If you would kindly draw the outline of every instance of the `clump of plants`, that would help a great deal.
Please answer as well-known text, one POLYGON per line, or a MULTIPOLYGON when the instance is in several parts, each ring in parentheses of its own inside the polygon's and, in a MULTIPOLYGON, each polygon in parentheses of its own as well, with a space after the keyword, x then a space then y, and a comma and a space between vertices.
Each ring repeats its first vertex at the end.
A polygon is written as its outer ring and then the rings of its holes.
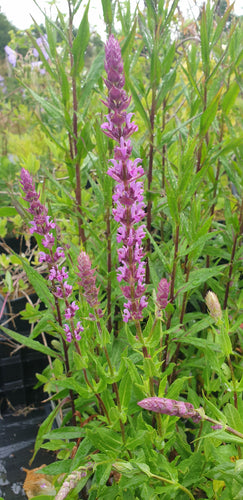
POLYGON ((3 331, 15 340, 48 355, 49 365, 37 376, 54 407, 38 431, 33 459, 41 448, 56 451, 56 461, 41 471, 50 477, 56 492, 35 498, 76 499, 217 499, 241 498, 243 488, 242 477, 243 413, 242 396, 242 251, 241 238, 243 226, 242 180, 242 141, 240 108, 242 104, 242 56, 238 43, 242 41, 241 22, 232 16, 232 6, 221 12, 209 4, 202 8, 199 19, 187 27, 175 0, 170 7, 164 2, 147 2, 144 10, 131 14, 129 6, 119 6, 117 14, 123 28, 116 34, 112 2, 102 3, 108 34, 104 50, 94 51, 93 61, 85 59, 90 42, 87 6, 77 32, 73 28, 73 20, 82 2, 68 0, 69 12, 68 24, 60 12, 57 26, 46 17, 46 33, 41 32, 37 41, 29 34, 45 71, 46 81, 43 96, 28 85, 30 94, 42 109, 37 119, 45 134, 50 154, 33 170, 22 162, 20 170, 21 213, 39 247, 35 258, 42 269, 41 273, 22 256, 18 258, 44 307, 29 305, 22 314, 34 325, 28 338, 3 327, 3 331), (57 417, 60 426, 53 430, 53 422, 57 417), (185 34, 191 25, 190 37, 185 34))

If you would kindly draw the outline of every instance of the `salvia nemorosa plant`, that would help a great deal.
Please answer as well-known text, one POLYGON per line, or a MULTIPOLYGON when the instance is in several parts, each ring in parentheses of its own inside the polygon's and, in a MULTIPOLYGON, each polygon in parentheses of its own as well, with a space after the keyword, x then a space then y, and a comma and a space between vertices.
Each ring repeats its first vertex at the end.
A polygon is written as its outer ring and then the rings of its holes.
MULTIPOLYGON (((217 102, 212 101, 211 113, 206 111, 212 95, 204 101, 199 98, 201 90, 200 57, 206 58, 204 50, 197 61, 198 44, 193 50, 191 37, 179 41, 178 47, 189 47, 182 79, 178 78, 177 56, 182 57, 166 30, 172 16, 157 2, 147 19, 140 11, 137 36, 135 26, 122 37, 124 62, 118 42, 112 34, 105 45, 105 61, 107 96, 102 101, 108 111, 105 123, 99 124, 100 109, 105 107, 98 101, 96 114, 86 101, 84 114, 82 108, 88 94, 92 106, 92 89, 102 90, 103 55, 82 74, 79 56, 86 57, 83 33, 86 28, 87 10, 74 41, 72 14, 78 3, 68 0, 71 20, 68 27, 63 25, 65 51, 57 53, 49 24, 46 37, 34 43, 50 79, 56 70, 53 96, 59 83, 63 100, 53 99, 53 107, 60 104, 60 114, 49 120, 54 128, 62 130, 61 149, 67 162, 49 176, 38 186, 26 169, 21 171, 21 183, 31 222, 31 231, 39 245, 38 258, 44 270, 43 277, 25 261, 24 266, 46 306, 45 310, 26 309, 25 314, 38 319, 26 344, 48 354, 51 363, 38 378, 57 405, 39 430, 35 452, 42 446, 57 451, 59 463, 47 468, 47 472, 63 476, 56 481, 56 499, 74 498, 86 483, 84 498, 173 498, 177 500, 219 497, 222 490, 227 498, 239 496, 241 484, 239 477, 242 437, 241 427, 242 405, 240 394, 241 347, 234 339, 242 321, 221 308, 224 278, 234 272, 234 256, 228 269, 223 266, 203 269, 203 246, 207 250, 212 264, 223 229, 208 235, 208 227, 213 227, 214 221, 207 221, 205 186, 213 195, 216 211, 219 173, 213 187, 206 174, 209 148, 227 170, 227 150, 221 158, 224 145, 215 146, 213 136, 208 128, 213 120, 212 131, 217 129, 217 121, 213 119, 217 102), (59 407, 63 412, 60 429, 50 430, 59 407), (82 192, 82 202, 77 198, 81 185, 80 173, 85 183, 88 178, 91 186, 82 192), (37 339, 42 329, 52 338, 42 347, 37 339), (151 282, 145 287, 145 260, 148 256, 151 282), (145 230, 145 216, 153 218, 152 231, 145 230), (119 265, 107 266, 109 251, 114 263, 118 253, 119 265), (203 286, 211 290, 206 294, 204 310, 196 308, 204 300, 203 286), (144 171, 148 172, 148 193, 144 194, 144 171), (132 96, 137 126, 130 111, 130 92, 132 96), (113 217, 109 229, 111 197, 113 185, 113 217), (193 72, 189 81, 197 95, 190 94, 187 78, 193 72), (151 243, 144 252, 145 232, 151 243), (104 177, 105 157, 111 158, 104 177), (121 315, 119 307, 121 291, 124 304, 121 315), (224 470, 229 470, 229 481, 220 469, 224 470), (200 168, 197 167, 198 151, 201 155, 200 168), (107 285, 109 278, 112 289, 110 296, 107 285), (62 175, 68 165, 68 178, 62 175), (79 212, 79 223, 72 215, 79 212), (40 202, 48 197, 48 206, 40 202), (47 60, 43 47, 50 56, 47 60), (62 212, 63 200, 66 210, 62 212)), ((202 17, 201 37, 207 38, 212 52, 223 23, 218 25, 214 39, 204 25, 211 20, 208 6, 202 17)), ((214 156, 210 160, 210 178, 213 179, 214 156)), ((224 116, 224 136, 228 135, 227 120, 224 116)), ((48 113, 47 101, 43 99, 43 109, 48 113)), ((231 92, 225 102, 226 109, 232 96, 231 92)), ((227 90, 232 91, 230 73, 227 90)), ((208 72, 207 89, 212 91, 208 72)), ((233 219, 236 235, 240 228, 233 219)), ((44 163, 40 168, 41 177, 46 167, 44 163)), ((226 288, 227 304, 231 292, 226 288)), ((23 338, 14 332, 17 341, 23 338)), ((177 7, 173 1, 172 15, 177 7)))

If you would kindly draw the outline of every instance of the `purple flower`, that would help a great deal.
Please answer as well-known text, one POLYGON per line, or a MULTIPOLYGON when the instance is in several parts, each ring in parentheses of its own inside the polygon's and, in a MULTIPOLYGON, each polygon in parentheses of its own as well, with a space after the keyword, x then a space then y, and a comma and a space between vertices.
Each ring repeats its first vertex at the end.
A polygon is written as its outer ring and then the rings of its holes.
POLYGON ((106 85, 108 89, 108 100, 103 102, 109 110, 107 121, 101 127, 106 135, 118 142, 114 149, 114 159, 109 160, 112 164, 107 173, 116 181, 113 199, 116 205, 113 211, 114 218, 119 224, 117 235, 117 243, 123 243, 123 247, 118 250, 118 257, 120 264, 117 275, 118 281, 124 281, 129 284, 121 289, 127 301, 124 306, 123 320, 126 322, 130 320, 141 320, 143 308, 147 306, 144 281, 145 271, 144 255, 142 245, 142 240, 145 235, 144 226, 141 222, 145 216, 143 196, 143 182, 137 182, 144 174, 140 157, 132 161, 130 157, 132 152, 131 142, 129 138, 138 128, 136 124, 131 121, 133 114, 126 111, 130 103, 130 99, 123 88, 125 81, 120 47, 118 42, 112 34, 108 40, 105 50, 106 54, 105 68, 107 73, 106 85))
POLYGON ((17 53, 7 45, 7 46, 4 47, 5 52, 9 63, 14 67, 16 67, 17 55, 17 53))
POLYGON ((65 310, 65 311, 64 315, 66 319, 70 319, 74 317, 76 312, 79 308, 76 304, 74 300, 72 303, 68 305, 68 306, 65 310))
POLYGON ((161 309, 165 309, 168 303, 168 298, 170 287, 170 283, 164 278, 163 277, 159 283, 156 300, 158 308, 161 309))
POLYGON ((34 183, 32 178, 28 171, 21 169, 21 184, 25 195, 24 199, 30 204, 28 211, 33 216, 33 220, 29 223, 33 226, 29 229, 31 233, 35 232, 43 236, 42 243, 47 250, 46 252, 41 251, 39 254, 39 261, 47 263, 49 274, 48 279, 51 285, 52 292, 57 299, 64 300, 65 304, 65 310, 64 315, 66 320, 70 319, 71 327, 66 323, 63 327, 66 337, 66 341, 70 343, 73 339, 80 340, 80 334, 83 328, 79 321, 75 329, 73 319, 78 308, 74 300, 71 304, 68 300, 72 293, 72 285, 68 285, 68 273, 65 266, 60 267, 60 259, 64 259, 65 255, 62 247, 58 245, 54 252, 53 248, 56 242, 56 237, 52 232, 53 229, 57 229, 56 225, 48 215, 47 207, 40 203, 39 199, 39 195, 36 191, 34 183))
POLYGON ((37 70, 42 74, 45 74, 45 69, 43 68, 42 67, 43 64, 42 61, 34 61, 32 62, 31 63, 31 69, 32 71, 36 69, 37 70))
MULTIPOLYGON (((49 45, 47 40, 47 36, 45 33, 44 35, 36 39, 36 42, 40 49, 45 59, 48 60, 49 58, 49 54, 48 56, 47 50, 49 50, 49 45)), ((39 55, 39 53, 37 49, 35 48, 33 48, 33 53, 34 57, 38 57, 39 55)))
POLYGON ((178 401, 171 399, 155 397, 151 397, 143 400, 138 403, 138 405, 147 410, 152 411, 156 413, 166 414, 172 416, 176 416, 182 418, 191 418, 197 424, 201 419, 201 417, 192 404, 186 402, 178 401))
POLYGON ((79 272, 76 274, 82 279, 78 283, 82 288, 84 297, 90 306, 95 309, 100 318, 103 314, 100 308, 100 303, 98 299, 99 288, 96 285, 96 277, 94 276, 95 270, 92 268, 90 259, 88 255, 82 250, 78 258, 78 268, 79 272))

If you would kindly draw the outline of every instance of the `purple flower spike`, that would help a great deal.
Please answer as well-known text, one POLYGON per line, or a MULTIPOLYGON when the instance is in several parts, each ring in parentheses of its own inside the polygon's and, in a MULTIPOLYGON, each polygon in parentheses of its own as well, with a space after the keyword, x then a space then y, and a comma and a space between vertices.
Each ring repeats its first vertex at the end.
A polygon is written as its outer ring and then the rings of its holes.
POLYGON ((17 53, 7 45, 7 46, 4 47, 5 52, 9 63, 14 67, 16 67, 17 57, 17 53))
POLYGON ((191 418, 197 424, 201 419, 201 417, 192 404, 190 403, 164 398, 155 397, 151 397, 143 400, 138 403, 138 405, 147 410, 152 411, 156 413, 166 414, 172 416, 176 416, 182 418, 191 418))
POLYGON ((156 299, 158 308, 161 309, 165 309, 168 303, 168 298, 170 287, 170 283, 164 278, 162 278, 160 282, 159 282, 157 295, 156 299))
POLYGON ((130 103, 130 99, 123 88, 125 81, 120 47, 118 41, 111 34, 105 48, 106 56, 105 67, 107 74, 106 85, 108 89, 108 99, 104 103, 109 109, 107 120, 101 127, 106 135, 118 142, 114 149, 114 158, 109 161, 113 164, 106 173, 116 181, 113 199, 116 205, 113 211, 114 218, 119 224, 117 235, 117 242, 124 244, 118 251, 119 265, 117 277, 119 282, 124 281, 129 285, 121 287, 127 301, 124 306, 123 319, 126 323, 130 320, 142 320, 142 310, 147 306, 144 281, 145 273, 145 267, 142 240, 145 235, 144 226, 141 222, 145 216, 143 196, 143 182, 138 181, 144 174, 140 157, 132 161, 130 157, 132 152, 131 142, 129 138, 138 128, 136 124, 131 121, 133 114, 126 111, 130 103))
POLYGON ((99 288, 96 285, 96 278, 94 275, 95 271, 92 267, 90 259, 88 255, 82 250, 78 258, 78 268, 79 272, 77 273, 81 280, 78 284, 82 287, 84 297, 90 306, 96 310, 97 314, 101 317, 103 314, 100 308, 100 303, 98 299, 99 288))
POLYGON ((48 215, 47 207, 40 203, 39 199, 39 195, 36 191, 32 177, 26 169, 21 169, 21 180, 20 182, 25 195, 24 199, 31 205, 28 209, 29 213, 33 216, 33 220, 29 223, 33 226, 30 229, 31 234, 35 232, 43 236, 42 243, 47 250, 46 252, 41 251, 39 254, 39 262, 46 262, 49 272, 48 279, 50 283, 53 295, 59 300, 64 300, 65 304, 65 310, 64 315, 66 320, 70 320, 70 327, 67 323, 63 327, 68 344, 74 340, 81 340, 80 333, 84 330, 79 320, 75 329, 74 320, 76 312, 79 308, 74 301, 72 303, 68 300, 71 296, 73 288, 67 281, 69 276, 65 266, 60 267, 60 260, 65 258, 64 250, 61 246, 57 246, 55 252, 53 248, 56 242, 56 237, 51 231, 56 228, 56 224, 51 219, 48 215))

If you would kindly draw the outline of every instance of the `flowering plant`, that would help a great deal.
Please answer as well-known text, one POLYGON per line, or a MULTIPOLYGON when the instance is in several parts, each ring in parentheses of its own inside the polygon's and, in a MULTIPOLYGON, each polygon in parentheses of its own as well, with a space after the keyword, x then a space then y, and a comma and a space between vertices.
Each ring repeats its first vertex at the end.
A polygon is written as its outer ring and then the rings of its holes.
MULTIPOLYGON (((83 498, 93 499, 154 498, 177 499, 216 498, 220 490, 227 499, 240 494, 241 482, 238 472, 243 437, 240 425, 243 409, 239 395, 241 390, 241 329, 242 317, 239 313, 239 281, 240 229, 242 225, 242 208, 237 212, 239 199, 225 188, 222 179, 221 165, 240 190, 240 173, 232 168, 222 111, 227 114, 231 97, 237 89, 228 87, 230 78, 220 91, 211 86, 211 74, 218 74, 220 64, 215 62, 231 10, 227 10, 212 34, 209 28, 216 13, 211 8, 202 11, 199 34, 201 51, 197 60, 202 66, 199 81, 195 64, 197 45, 191 44, 189 56, 180 52, 181 40, 177 39, 177 51, 171 34, 177 1, 169 8, 157 4, 138 14, 138 38, 134 23, 127 32, 124 11, 119 12, 125 37, 108 35, 104 51, 99 51, 92 64, 86 59, 89 47, 88 6, 76 34, 72 23, 76 11, 75 2, 69 1, 69 24, 60 16, 62 43, 59 52, 56 47, 52 22, 46 18, 47 37, 41 33, 34 44, 51 86, 45 90, 52 100, 44 98, 30 87, 30 93, 43 108, 42 125, 49 142, 55 165, 43 154, 43 164, 34 169, 24 164, 20 174, 22 215, 37 243, 36 261, 44 265, 42 275, 20 255, 19 259, 44 306, 42 310, 28 307, 23 315, 35 324, 30 336, 25 338, 16 332, 3 329, 16 340, 47 355, 50 364, 37 377, 54 407, 38 431, 34 456, 41 447, 57 451, 57 461, 42 470, 53 476, 57 500, 76 498, 81 490, 83 498), (226 198, 223 223, 217 219, 222 200, 226 198), (225 471, 230 468, 229 479, 222 472, 221 461, 225 471), (51 429, 56 417, 59 429, 51 429), (214 172, 212 159, 219 162, 214 172), (104 65, 106 76, 102 79, 104 65)), ((113 32, 109 9, 103 4, 108 31, 113 32)), ((239 142, 234 141, 235 154, 240 155, 239 142)), ((238 71, 234 60, 229 71, 238 71)), ((223 75, 219 73, 217 82, 222 81, 223 75)), ((232 130, 228 121, 227 135, 232 130)))

